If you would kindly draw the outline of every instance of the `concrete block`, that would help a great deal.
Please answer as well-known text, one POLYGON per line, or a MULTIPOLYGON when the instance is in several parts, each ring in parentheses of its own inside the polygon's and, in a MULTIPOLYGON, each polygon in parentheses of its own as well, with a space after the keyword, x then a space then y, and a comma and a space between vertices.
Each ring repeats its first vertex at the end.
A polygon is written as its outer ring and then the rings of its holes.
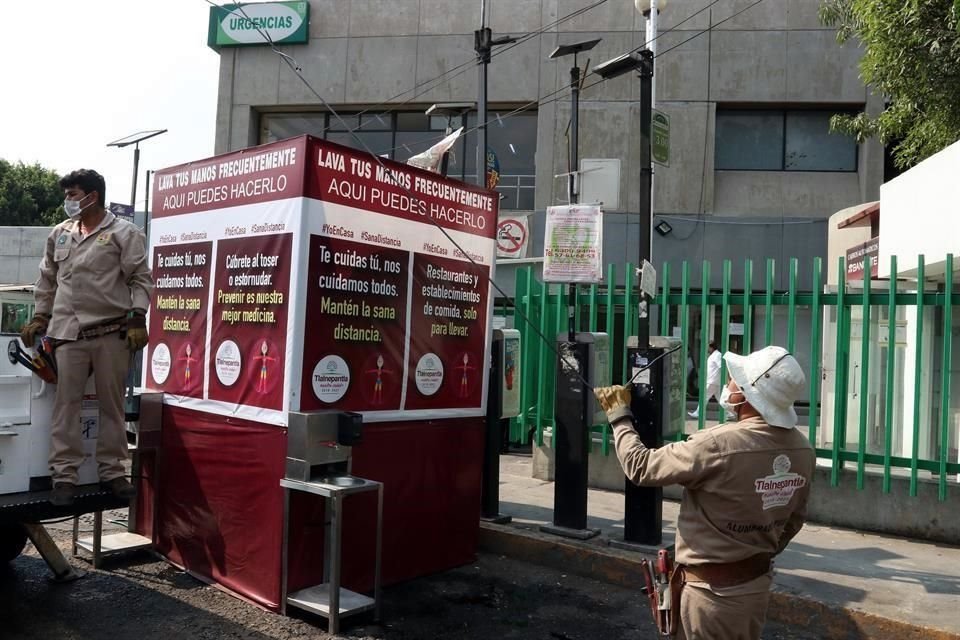
POLYGON ((350 20, 350 6, 343 0, 311 0, 311 16, 309 32, 309 38, 334 37, 343 37, 348 36, 350 20))
POLYGON ((46 241, 51 231, 51 227, 24 227, 21 229, 20 242, 20 256, 34 258, 39 262, 45 251, 46 245, 46 241))
POLYGON ((224 50, 220 51, 219 82, 215 130, 215 154, 226 152, 229 144, 231 120, 231 98, 233 91, 233 76, 235 67, 234 63, 237 49, 224 50))
POLYGON ((411 69, 416 68, 418 39, 414 37, 384 37, 382 38, 353 38, 349 39, 346 84, 346 102, 362 104, 367 103, 379 103, 412 87, 411 69))
MULTIPOLYGON (((302 75, 316 91, 332 104, 344 103, 346 99, 346 78, 348 38, 325 38, 313 41, 308 48, 283 48, 289 54, 295 56, 302 68, 302 75)), ((280 70, 278 104, 285 105, 297 104, 316 105, 320 102, 316 97, 288 66, 283 64, 280 70)))
POLYGON ((239 72, 233 75, 234 86, 233 99, 233 104, 260 105, 276 104, 279 79, 279 74, 281 61, 279 56, 268 47, 258 47, 237 47, 235 63, 239 72))
POLYGON ((20 256, 21 235, 22 233, 21 227, 9 226, 11 227, 0 227, 0 256, 20 256))
POLYGON ((817 15, 821 0, 793 0, 787 3, 786 28, 790 30, 820 29, 825 28, 817 15))
POLYGON ((35 283, 39 276, 39 270, 40 256, 30 256, 28 257, 19 257, 18 272, 16 283, 21 284, 35 283))
POLYGON ((555 455, 554 450, 551 446, 547 437, 545 436, 543 446, 532 445, 532 477, 544 481, 553 481, 555 477, 555 455))
MULTIPOLYGON (((709 41, 706 37, 696 38, 686 42, 695 32, 678 31, 662 34, 658 39, 659 50, 667 52, 655 62, 655 74, 657 89, 656 98, 658 103, 666 101, 681 100, 704 101, 708 99, 709 61, 708 49, 709 41)), ((635 79, 636 89, 636 99, 639 99, 639 80, 635 79)))
POLYGON ((712 34, 711 53, 710 99, 719 102, 739 102, 784 100, 786 95, 787 36, 785 31, 762 31, 746 32, 719 31, 712 34))
MULTIPOLYGON (((661 33, 674 29, 689 30, 693 32, 705 30, 709 28, 711 13, 716 14, 716 8, 707 8, 713 0, 682 0, 682 2, 672 2, 660 12, 658 22, 658 29, 661 33)), ((645 31, 645 19, 640 13, 636 12, 639 17, 637 25, 638 30, 645 31)))
POLYGON ((864 51, 852 41, 844 45, 837 44, 834 31, 792 31, 787 33, 787 56, 791 60, 804 62, 800 64, 791 64, 787 69, 787 99, 792 101, 829 102, 839 103, 850 102, 862 105, 866 100, 866 90, 859 77, 859 63, 864 51))
MULTIPOLYGON (((480 27, 480 4, 472 0, 421 0, 419 15, 419 34, 424 35, 448 35, 461 34, 469 37, 472 46, 474 30, 480 27)), ((488 17, 492 9, 488 8, 488 17)))
POLYGON ((236 105, 232 111, 232 120, 229 146, 228 150, 233 151, 246 148, 256 144, 258 137, 255 129, 256 125, 253 110, 249 105, 236 105))
POLYGON ((783 187, 782 183, 784 172, 736 171, 715 171, 715 191, 714 212, 719 215, 744 216, 756 215, 779 216, 783 215, 783 187))
MULTIPOLYGON (((477 87, 478 77, 476 67, 472 62, 475 58, 472 40, 462 36, 421 36, 416 41, 416 64, 417 102, 428 104, 439 102, 475 101, 477 97, 477 87), (429 82, 443 73, 466 64, 468 65, 435 82, 429 82)), ((411 92, 402 98, 409 99, 415 92, 411 92)), ((402 89, 393 93, 399 93, 402 89)))
POLYGON ((388 3, 381 0, 350 0, 349 35, 353 37, 417 35, 420 19, 420 11, 419 0, 392 0, 388 3))
MULTIPOLYGON (((490 0, 489 23, 495 36, 499 34, 510 32, 532 32, 541 28, 541 0, 490 0)), ((476 6, 475 0, 468 0, 472 6, 476 6)))
MULTIPOLYGON (((559 16, 559 0, 542 0, 541 5, 541 28, 554 24, 559 16)), ((548 32, 558 30, 557 26, 553 26, 547 29, 548 32)))
MULTIPOLYGON (((533 38, 515 45, 506 45, 512 47, 493 57, 489 66, 488 85, 488 97, 490 102, 517 102, 538 101, 538 95, 541 47, 537 39, 533 38)), ((476 79, 476 72, 465 74, 476 79)))
POLYGON ((785 216, 826 218, 843 208, 862 202, 858 173, 851 172, 845 173, 821 172, 815 173, 803 172, 785 172, 782 177, 782 191, 783 211, 785 216))
MULTIPOLYGON (((627 31, 635 31, 636 10, 632 2, 614 2, 605 3, 558 25, 558 30, 562 32, 627 31)), ((593 4, 593 0, 558 0, 558 13, 560 18, 593 4)))
POLYGON ((555 143, 555 132, 557 125, 557 112, 556 103, 550 103, 541 107, 538 112, 538 129, 535 165, 537 169, 536 184, 535 206, 536 210, 542 210, 554 203, 554 193, 555 183, 553 170, 555 165, 555 157, 557 150, 555 143))
POLYGON ((20 272, 20 258, 16 256, 0 256, 0 284, 19 284, 20 272))
MULTIPOLYGON (((661 103, 658 108, 670 118, 671 130, 671 150, 670 167, 654 164, 655 212, 679 212, 695 214, 708 210, 712 188, 714 137, 712 105, 708 103, 661 103)), ((632 123, 631 127, 632 137, 637 143, 630 146, 631 167, 636 167, 637 179, 639 179, 639 144, 640 110, 636 104, 631 114, 632 123)))
POLYGON ((724 0, 713 7, 712 14, 712 22, 716 30, 738 31, 755 30, 783 30, 787 28, 788 5, 797 2, 806 2, 810 0, 768 0, 758 3, 753 0, 724 0))

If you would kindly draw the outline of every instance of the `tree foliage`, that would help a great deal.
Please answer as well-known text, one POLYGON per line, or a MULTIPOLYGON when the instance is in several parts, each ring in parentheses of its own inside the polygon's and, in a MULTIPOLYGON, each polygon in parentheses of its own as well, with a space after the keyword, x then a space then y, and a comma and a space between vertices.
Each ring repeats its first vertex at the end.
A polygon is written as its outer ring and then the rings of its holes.
POLYGON ((894 160, 898 167, 907 168, 942 149, 960 138, 960 0, 823 0, 819 15, 822 23, 838 28, 837 39, 842 43, 854 38, 863 44, 865 52, 860 64, 860 74, 864 82, 887 100, 886 108, 876 116, 863 113, 853 116, 835 116, 832 123, 834 129, 855 135, 859 141, 876 136, 885 144, 894 143, 894 160))
POLYGON ((19 162, 15 164, 0 159, 0 226, 52 226, 66 218, 62 205, 64 195, 58 184, 60 177, 56 172, 43 168, 39 164, 29 165, 19 162))

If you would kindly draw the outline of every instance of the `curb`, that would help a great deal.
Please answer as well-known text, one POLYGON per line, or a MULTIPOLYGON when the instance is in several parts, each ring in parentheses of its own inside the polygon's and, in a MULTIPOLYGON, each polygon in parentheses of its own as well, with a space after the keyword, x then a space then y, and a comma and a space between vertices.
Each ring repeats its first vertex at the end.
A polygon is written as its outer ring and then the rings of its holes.
MULTIPOLYGON (((582 542, 559 538, 521 527, 496 525, 481 521, 479 535, 479 551, 501 555, 548 567, 625 588, 638 590, 644 587, 639 565, 645 555, 609 547, 603 539, 594 539, 582 542)), ((834 606, 781 591, 772 590, 767 619, 795 626, 801 626, 831 640, 886 640, 890 638, 901 640, 960 640, 960 634, 908 623, 851 609, 834 606)))

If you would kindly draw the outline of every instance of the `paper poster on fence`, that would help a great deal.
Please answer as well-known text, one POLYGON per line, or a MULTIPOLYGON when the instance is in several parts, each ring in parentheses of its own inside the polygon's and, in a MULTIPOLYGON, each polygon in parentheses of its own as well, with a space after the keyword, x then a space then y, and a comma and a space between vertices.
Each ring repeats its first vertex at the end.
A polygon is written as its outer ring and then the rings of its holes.
POLYGON ((546 214, 543 273, 543 282, 586 283, 597 283, 602 281, 602 239, 603 217, 600 205, 565 205, 548 207, 546 214))

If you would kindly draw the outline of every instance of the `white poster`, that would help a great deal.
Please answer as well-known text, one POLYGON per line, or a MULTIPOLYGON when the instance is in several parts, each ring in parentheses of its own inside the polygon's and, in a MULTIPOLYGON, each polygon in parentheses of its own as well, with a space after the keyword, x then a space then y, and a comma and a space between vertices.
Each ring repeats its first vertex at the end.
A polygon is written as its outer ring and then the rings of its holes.
POLYGON ((548 207, 546 214, 543 273, 543 282, 588 283, 597 283, 603 280, 602 249, 602 237, 603 217, 600 205, 567 205, 548 207))

